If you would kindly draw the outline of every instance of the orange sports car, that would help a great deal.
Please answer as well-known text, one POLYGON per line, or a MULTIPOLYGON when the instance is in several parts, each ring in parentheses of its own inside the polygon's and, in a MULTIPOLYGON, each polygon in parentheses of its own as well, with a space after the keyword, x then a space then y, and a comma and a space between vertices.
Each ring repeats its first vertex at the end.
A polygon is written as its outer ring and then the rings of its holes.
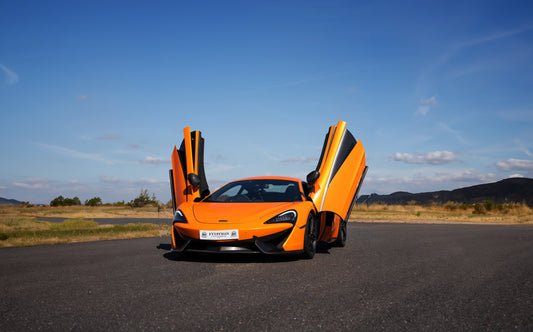
POLYGON ((274 176, 249 178, 232 181, 210 194, 205 175, 203 161, 204 140, 199 131, 191 131, 189 127, 184 129, 184 139, 179 149, 174 146, 170 176, 174 218, 172 224, 172 249, 177 252, 191 250, 221 252, 259 252, 267 254, 296 253, 305 258, 313 258, 318 242, 324 242, 343 247, 346 241, 346 225, 354 202, 367 170, 364 147, 346 128, 346 123, 340 120, 337 125, 329 128, 316 170, 309 173, 305 181, 295 178, 274 176))

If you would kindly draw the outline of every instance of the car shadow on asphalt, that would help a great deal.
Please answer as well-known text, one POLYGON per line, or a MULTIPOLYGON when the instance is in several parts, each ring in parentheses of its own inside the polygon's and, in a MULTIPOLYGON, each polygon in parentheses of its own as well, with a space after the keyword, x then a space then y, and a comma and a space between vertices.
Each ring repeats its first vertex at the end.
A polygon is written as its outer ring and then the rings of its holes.
MULTIPOLYGON (((182 253, 171 251, 171 244, 163 243, 155 247, 158 249, 168 251, 163 253, 163 257, 171 261, 197 262, 212 263, 275 263, 288 262, 302 260, 298 255, 288 254, 273 255, 258 253, 224 253, 208 252, 210 253, 203 252, 189 251, 182 253)), ((326 247, 322 246, 317 246, 317 254, 329 254, 329 246, 326 247)))

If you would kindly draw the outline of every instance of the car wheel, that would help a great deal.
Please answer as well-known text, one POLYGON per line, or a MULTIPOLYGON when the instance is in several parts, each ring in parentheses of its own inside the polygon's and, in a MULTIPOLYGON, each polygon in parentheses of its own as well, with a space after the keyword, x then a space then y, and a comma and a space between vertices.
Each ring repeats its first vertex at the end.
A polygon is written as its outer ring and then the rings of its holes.
POLYGON ((347 233, 347 224, 345 221, 341 221, 340 223, 339 230, 337 238, 333 243, 334 246, 339 247, 345 247, 346 243, 347 233))
POLYGON ((312 259, 316 253, 317 241, 317 224, 314 216, 311 212, 308 217, 307 222, 305 229, 304 245, 302 257, 306 259, 312 259))

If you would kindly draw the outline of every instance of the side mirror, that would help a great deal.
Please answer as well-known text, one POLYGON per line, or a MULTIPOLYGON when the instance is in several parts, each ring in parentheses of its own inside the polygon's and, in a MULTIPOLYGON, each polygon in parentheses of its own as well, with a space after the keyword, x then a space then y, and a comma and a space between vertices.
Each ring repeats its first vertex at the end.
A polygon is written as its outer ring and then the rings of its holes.
POLYGON ((308 184, 311 186, 315 183, 318 178, 319 178, 320 174, 319 172, 315 170, 309 173, 306 178, 308 184))
POLYGON ((189 173, 187 177, 189 181, 189 183, 195 187, 197 187, 199 186, 201 182, 200 178, 197 174, 191 173, 189 173))

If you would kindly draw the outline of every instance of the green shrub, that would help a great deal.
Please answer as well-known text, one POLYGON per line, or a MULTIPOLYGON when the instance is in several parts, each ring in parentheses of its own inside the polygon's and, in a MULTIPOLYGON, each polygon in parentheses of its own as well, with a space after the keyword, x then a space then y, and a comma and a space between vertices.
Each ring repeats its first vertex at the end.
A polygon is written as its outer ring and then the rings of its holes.
POLYGON ((60 195, 60 196, 57 197, 53 199, 50 203, 50 205, 54 207, 59 206, 63 206, 64 201, 64 197, 60 195))
POLYGON ((96 228, 98 227, 98 223, 93 220, 87 220, 82 218, 78 218, 76 219, 71 219, 65 220, 61 223, 52 224, 50 227, 51 230, 76 230, 91 229, 96 228))
POLYGON ((494 203, 491 201, 487 201, 484 203, 484 207, 486 211, 491 211, 494 207, 494 203))
POLYGON ((468 204, 464 203, 463 202, 460 206, 460 209, 465 210, 469 209, 470 207, 468 204))
POLYGON ((102 201, 100 197, 93 197, 92 199, 86 200, 84 205, 89 206, 98 206, 102 205, 102 201))
POLYGON ((152 194, 151 198, 150 196, 147 189, 143 190, 142 189, 138 197, 128 203, 131 207, 143 207, 147 205, 159 206, 159 203, 156 198, 155 194, 152 194))
POLYGON ((451 211, 455 211, 457 209, 457 205, 455 203, 449 202, 447 203, 446 203, 444 207, 446 207, 444 208, 451 211))
POLYGON ((475 203, 474 206, 474 211, 471 213, 476 214, 485 214, 486 212, 484 208, 484 205, 480 203, 475 203))
POLYGON ((70 198, 65 198, 61 195, 52 200, 50 203, 50 205, 55 207, 60 206, 66 206, 81 205, 81 202, 79 198, 78 197, 70 198))

